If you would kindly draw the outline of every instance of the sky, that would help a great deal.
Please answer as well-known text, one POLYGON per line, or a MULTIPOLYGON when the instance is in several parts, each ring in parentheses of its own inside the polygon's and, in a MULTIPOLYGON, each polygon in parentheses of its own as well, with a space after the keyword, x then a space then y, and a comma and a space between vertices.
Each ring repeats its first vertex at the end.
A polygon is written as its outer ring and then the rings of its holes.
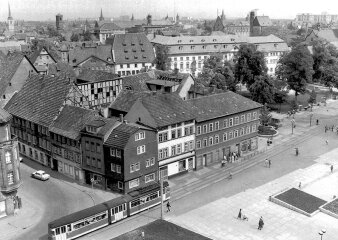
POLYGON ((10 5, 13 19, 27 20, 55 20, 56 13, 61 13, 65 19, 88 18, 98 18, 102 7, 104 17, 115 18, 121 15, 130 15, 134 14, 135 19, 144 19, 149 12, 155 19, 163 18, 167 15, 172 16, 176 15, 197 18, 217 18, 217 8, 220 15, 223 8, 227 18, 245 17, 249 10, 258 9, 258 15, 266 15, 273 19, 294 19, 297 13, 305 13, 320 14, 324 12, 331 14, 338 14, 338 0, 323 0, 319 1, 309 0, 0 0, 0 21, 6 21, 8 16, 8 2, 10 5))

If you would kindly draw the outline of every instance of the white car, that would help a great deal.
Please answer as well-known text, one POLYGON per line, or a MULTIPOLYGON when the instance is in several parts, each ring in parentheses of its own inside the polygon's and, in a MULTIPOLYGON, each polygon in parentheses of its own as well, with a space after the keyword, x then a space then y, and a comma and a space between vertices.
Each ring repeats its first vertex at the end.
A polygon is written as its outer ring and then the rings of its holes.
POLYGON ((49 179, 50 177, 50 175, 41 170, 37 170, 39 171, 36 171, 32 173, 32 177, 37 179, 45 181, 49 179))

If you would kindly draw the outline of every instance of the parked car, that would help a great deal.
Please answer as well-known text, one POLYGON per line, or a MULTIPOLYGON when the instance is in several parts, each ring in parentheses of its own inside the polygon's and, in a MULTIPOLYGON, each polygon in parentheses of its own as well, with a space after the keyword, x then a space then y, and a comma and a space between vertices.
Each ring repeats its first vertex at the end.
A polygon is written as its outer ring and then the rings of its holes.
POLYGON ((34 178, 45 181, 49 179, 50 177, 50 175, 41 170, 39 170, 34 172, 33 172, 31 176, 34 178))

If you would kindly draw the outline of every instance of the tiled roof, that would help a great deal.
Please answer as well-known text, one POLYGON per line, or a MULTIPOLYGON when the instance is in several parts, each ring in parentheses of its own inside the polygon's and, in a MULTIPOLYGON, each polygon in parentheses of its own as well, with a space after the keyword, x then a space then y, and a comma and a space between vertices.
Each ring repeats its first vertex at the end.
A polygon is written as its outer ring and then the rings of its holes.
POLYGON ((119 148, 124 148, 130 138, 133 134, 139 130, 139 128, 134 125, 132 125, 125 123, 121 123, 120 125, 113 129, 113 130, 109 135, 104 143, 104 145, 106 145, 119 148))
POLYGON ((66 105, 61 111, 56 120, 55 119, 49 128, 51 132, 76 140, 80 135, 80 131, 84 128, 87 123, 91 121, 98 116, 98 112, 93 110, 86 109, 78 107, 66 105))
POLYGON ((177 87, 176 92, 180 92, 182 88, 187 80, 191 75, 188 73, 179 73, 181 72, 175 73, 167 71, 157 70, 152 70, 152 71, 155 75, 155 79, 160 80, 166 80, 170 81, 177 82, 180 84, 178 88, 177 87))
POLYGON ((29 56, 30 61, 34 64, 36 60, 39 56, 43 48, 44 49, 47 51, 47 52, 52 58, 55 62, 58 62, 60 58, 58 55, 58 53, 50 48, 49 48, 45 46, 38 45, 37 49, 29 56))
POLYGON ((254 23, 255 25, 253 26, 271 26, 272 24, 272 23, 269 17, 267 16, 256 16, 254 23))
POLYGON ((118 20, 114 21, 116 25, 120 26, 120 27, 125 29, 127 28, 131 28, 136 26, 137 25, 141 25, 146 23, 146 21, 145 20, 141 20, 125 21, 118 20))
POLYGON ((77 78, 76 77, 76 75, 73 69, 73 67, 66 63, 62 62, 56 62, 58 63, 49 64, 48 67, 48 74, 51 75, 66 74, 73 79, 77 78))
POLYGON ((112 47, 113 49, 113 59, 116 64, 131 63, 152 63, 155 58, 153 47, 149 40, 147 38, 145 34, 141 33, 128 33, 126 34, 119 34, 115 35, 112 47))
MULTIPOLYGON (((166 45, 194 45, 201 44, 199 45, 208 44, 228 44, 246 42, 248 37, 237 35, 213 36, 188 36, 170 37, 158 35, 156 35, 155 38, 148 39, 153 43, 156 43, 166 45)), ((150 34, 149 37, 151 36, 150 34)))
POLYGON ((123 30, 123 28, 112 22, 105 22, 107 23, 103 23, 100 27, 101 32, 103 29, 103 31, 107 31, 111 30, 109 31, 119 30, 123 30))
POLYGON ((112 80, 120 77, 119 75, 114 73, 97 70, 85 69, 81 69, 81 71, 77 77, 78 80, 86 81, 87 82, 95 82, 99 81, 112 80))
POLYGON ((112 109, 125 112, 128 113, 130 109, 136 101, 137 99, 153 94, 149 91, 145 91, 141 92, 137 91, 123 90, 117 97, 114 102, 113 101, 109 107, 111 109, 112 109))
POLYGON ((73 49, 69 51, 69 63, 73 66, 75 66, 92 56, 94 56, 104 61, 108 62, 108 58, 112 59, 112 55, 111 48, 113 48, 109 45, 101 45, 99 46, 86 48, 80 48, 78 47, 73 49))
POLYGON ((28 79, 20 91, 14 95, 8 104, 6 104, 5 109, 6 110, 13 115, 44 126, 49 126, 58 114, 71 87, 68 78, 62 75, 56 76, 55 77, 39 75, 34 75, 28 79))
POLYGON ((6 111, 4 109, 0 108, 0 123, 5 123, 9 121, 10 119, 11 121, 12 116, 6 111))
POLYGON ((148 111, 154 120, 155 125, 150 124, 152 123, 147 123, 150 127, 157 128, 194 119, 194 115, 191 109, 192 108, 175 93, 156 93, 142 98, 138 100, 148 111))
POLYGON ((146 82, 154 79, 150 74, 152 73, 150 72, 143 72, 145 73, 141 73, 134 75, 130 75, 122 78, 123 86, 123 88, 129 90, 141 92, 139 91, 149 91, 149 89, 147 86, 146 82))
POLYGON ((22 54, 20 53, 13 53, 6 57, 1 57, 0 60, 0 96, 2 96, 5 92, 13 76, 14 75, 23 59, 23 58, 27 58, 22 54))
POLYGON ((327 29, 325 30, 321 30, 317 32, 318 37, 322 38, 330 42, 334 42, 338 41, 338 29, 327 29))
POLYGON ((240 95, 230 91, 228 91, 223 93, 210 95, 205 96, 197 98, 187 100, 187 103, 190 104, 191 108, 194 113, 196 117, 196 121, 200 122, 221 117, 238 113, 254 109, 260 108, 262 105, 240 95))
POLYGON ((272 34, 271 34, 267 36, 261 36, 247 37, 247 42, 250 43, 254 44, 267 43, 276 43, 285 42, 282 39, 272 34))

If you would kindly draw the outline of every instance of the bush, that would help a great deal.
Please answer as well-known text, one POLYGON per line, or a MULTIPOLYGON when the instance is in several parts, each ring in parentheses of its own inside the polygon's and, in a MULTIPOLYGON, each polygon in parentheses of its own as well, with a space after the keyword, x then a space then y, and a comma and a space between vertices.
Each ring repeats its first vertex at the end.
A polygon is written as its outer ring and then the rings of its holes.
POLYGON ((273 135, 277 133, 277 131, 272 128, 274 127, 270 126, 263 126, 261 124, 258 128, 258 134, 265 135, 273 135))

